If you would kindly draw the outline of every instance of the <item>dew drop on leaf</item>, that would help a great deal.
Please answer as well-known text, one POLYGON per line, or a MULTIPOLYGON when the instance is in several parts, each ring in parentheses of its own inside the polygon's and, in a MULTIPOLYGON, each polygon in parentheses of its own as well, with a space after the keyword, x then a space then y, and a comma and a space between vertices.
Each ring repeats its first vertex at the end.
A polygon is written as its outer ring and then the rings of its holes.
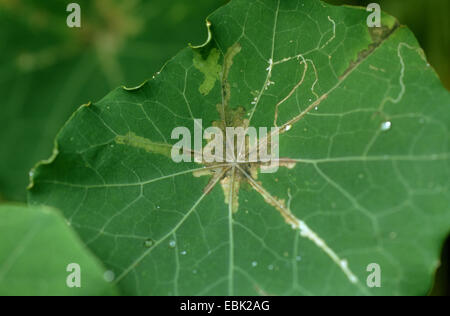
POLYGON ((106 282, 110 282, 114 281, 115 277, 115 275, 113 271, 109 270, 104 273, 103 277, 106 282))
POLYGON ((390 121, 385 121, 387 122, 383 122, 381 126, 381 130, 383 131, 386 131, 390 129, 392 125, 390 121))
POLYGON ((154 244, 154 241, 152 239, 148 239, 144 242, 144 246, 147 248, 151 248, 154 244))

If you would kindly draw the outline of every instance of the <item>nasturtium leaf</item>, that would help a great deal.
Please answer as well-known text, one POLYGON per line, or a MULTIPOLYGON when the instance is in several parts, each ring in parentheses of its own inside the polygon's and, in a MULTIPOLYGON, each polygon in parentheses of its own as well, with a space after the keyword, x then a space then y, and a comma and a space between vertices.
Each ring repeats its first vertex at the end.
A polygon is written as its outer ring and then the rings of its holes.
POLYGON ((194 6, 187 0, 124 1, 120 0, 83 0, 75 1, 81 8, 81 28, 69 28, 65 22, 69 13, 65 10, 71 1, 47 0, 43 1, 0 1, 0 38, 3 45, 0 55, 0 94, 2 98, 0 122, 0 194, 8 201, 26 201, 26 185, 29 180, 28 173, 36 161, 47 158, 51 154, 54 138, 60 128, 80 104, 100 99, 109 91, 121 85, 133 86, 139 84, 161 68, 164 62, 189 42, 200 43, 204 37, 204 16, 225 2, 221 0, 196 0, 194 6))
POLYGON ((75 233, 67 224, 63 216, 53 209, 46 207, 31 207, 12 205, 1 205, 0 213, 0 295, 59 295, 110 295, 117 294, 115 287, 104 279, 106 271, 98 260, 86 247, 75 233), (78 265, 79 270, 73 269, 73 264, 78 265), (75 271, 79 272, 79 278, 73 273, 75 271))
POLYGON ((382 15, 382 28, 367 28, 365 8, 335 7, 316 0, 233 0, 207 18, 211 36, 204 46, 186 48, 167 63, 159 75, 136 89, 116 89, 99 102, 81 107, 66 124, 57 138, 54 156, 34 169, 29 196, 31 204, 46 204, 60 208, 87 245, 117 277, 116 282, 123 294, 154 295, 247 295, 260 294, 283 295, 361 295, 426 294, 430 287, 442 244, 450 228, 449 151, 450 97, 427 62, 413 34, 390 16, 382 15), (261 163, 174 163, 162 148, 177 143, 170 137, 174 128, 184 126, 194 133, 194 121, 202 118, 202 127, 227 126, 280 127, 280 169, 275 173, 261 173, 261 163), (372 271, 374 265, 381 269, 381 287, 371 287, 372 271))

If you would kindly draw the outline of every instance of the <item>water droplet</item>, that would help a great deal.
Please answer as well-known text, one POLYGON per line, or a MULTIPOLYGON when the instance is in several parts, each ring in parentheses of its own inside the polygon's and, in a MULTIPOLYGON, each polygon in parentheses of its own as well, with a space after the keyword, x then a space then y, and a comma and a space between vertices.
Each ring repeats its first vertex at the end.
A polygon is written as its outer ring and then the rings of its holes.
POLYGON ((33 177, 34 176, 34 172, 32 169, 29 173, 29 177, 33 177))
POLYGON ((307 100, 310 102, 313 100, 311 98, 307 100))
POLYGON ((154 245, 154 241, 151 239, 147 239, 146 241, 145 239, 144 245, 146 248, 150 248, 154 245))
POLYGON ((180 253, 181 255, 185 255, 188 253, 185 251, 181 251, 180 253))
POLYGON ((302 257, 301 259, 301 256, 296 256, 296 261, 301 261, 302 257))
POLYGON ((157 209, 161 209, 160 208, 159 204, 158 206, 156 206, 157 209))
POLYGON ((385 121, 387 122, 383 122, 381 125, 381 129, 382 131, 386 131, 390 129, 392 125, 390 121, 385 121))
POLYGON ((176 242, 173 240, 169 242, 169 246, 172 248, 174 248, 176 246, 176 242))
POLYGON ((252 267, 256 267, 257 266, 257 262, 255 261, 252 262, 252 267))
POLYGON ((268 268, 269 270, 273 270, 274 268, 274 266, 273 265, 269 265, 268 268))
POLYGON ((314 109, 317 111, 318 109, 317 105, 314 109))
POLYGON ((113 271, 109 270, 104 273, 103 277, 106 282, 110 282, 114 281, 115 277, 115 275, 113 271))
POLYGON ((192 272, 193 274, 197 274, 197 270, 195 268, 192 272))
POLYGON ((287 131, 289 131, 292 127, 292 125, 287 125, 285 129, 287 131))

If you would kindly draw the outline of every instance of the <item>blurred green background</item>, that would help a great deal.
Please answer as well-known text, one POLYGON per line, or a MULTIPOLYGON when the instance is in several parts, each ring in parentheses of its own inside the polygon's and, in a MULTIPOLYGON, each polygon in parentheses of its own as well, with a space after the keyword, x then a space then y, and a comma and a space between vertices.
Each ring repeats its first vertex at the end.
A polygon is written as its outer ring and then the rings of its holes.
POLYGON ((55 135, 76 108, 90 101, 97 101, 119 85, 136 86, 152 76, 164 63, 190 42, 200 44, 206 39, 205 17, 222 4, 223 0, 169 0, 140 1, 136 0, 76 0, 81 8, 81 28, 69 28, 66 24, 66 5, 73 1, 51 0, 0 0, 0 89, 1 99, 0 134, 0 199, 22 201, 26 199, 26 187, 28 183, 28 173, 35 163, 50 156, 55 135))
MULTIPOLYGON (((0 201, 25 201, 28 173, 35 163, 50 156, 54 138, 58 131, 78 106, 85 103, 98 100, 119 85, 135 86, 149 78, 162 67, 164 63, 189 43, 200 44, 206 39, 205 17, 227 0, 75 0, 81 7, 81 28, 67 28, 66 23, 66 5, 73 1, 51 0, 0 0, 0 109, 0 201)), ((397 17, 401 23, 410 27, 423 47, 431 64, 436 70, 446 88, 450 90, 450 68, 449 63, 450 43, 448 15, 450 11, 450 0, 385 0, 373 1, 351 0, 326 0, 330 3, 367 6, 371 2, 378 2, 383 10, 397 17)), ((443 265, 438 275, 433 295, 449 294, 448 277, 448 241, 443 257, 443 265)))

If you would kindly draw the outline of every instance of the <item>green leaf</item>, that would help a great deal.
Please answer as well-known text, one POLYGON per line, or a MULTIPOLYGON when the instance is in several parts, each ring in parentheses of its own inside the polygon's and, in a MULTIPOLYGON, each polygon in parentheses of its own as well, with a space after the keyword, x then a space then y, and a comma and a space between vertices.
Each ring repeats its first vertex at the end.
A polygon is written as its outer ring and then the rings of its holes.
POLYGON ((103 275, 105 271, 96 258, 90 253, 72 230, 67 226, 66 221, 59 213, 52 209, 44 207, 37 207, 29 208, 24 206, 2 205, 0 209, 0 237, 1 241, 0 248, 0 296, 22 295, 109 295, 117 293, 115 288, 109 283, 104 280, 103 275), (68 273, 67 268, 72 263, 78 264, 80 268, 80 287, 68 287, 67 282, 72 267, 68 273))
POLYGON ((27 2, 0 1, 0 38, 5 45, 2 49, 0 63, 0 92, 2 99, 0 122, 0 162, 0 194, 8 201, 25 201, 29 171, 37 161, 47 158, 51 153, 54 138, 61 126, 80 105, 103 97, 108 91, 121 85, 136 86, 160 69, 164 62, 189 42, 200 43, 204 37, 204 17, 224 1, 196 0, 194 7, 186 0, 121 1, 117 0, 83 0, 77 1, 81 8, 81 28, 69 28, 66 24, 68 2, 56 0, 27 2))
POLYGON ((449 152, 450 97, 427 62, 413 35, 389 16, 382 15, 383 28, 369 29, 366 24, 367 13, 364 8, 334 7, 315 0, 293 1, 262 0, 258 1, 234 0, 209 17, 210 39, 204 46, 185 49, 169 61, 157 77, 134 90, 116 89, 99 102, 80 108, 60 132, 53 158, 37 166, 30 187, 30 203, 52 205, 61 209, 89 247, 117 276, 116 283, 125 294, 156 295, 248 295, 261 294, 284 295, 359 295, 426 294, 430 287, 443 241, 450 229, 449 152), (163 144, 172 146, 171 131, 181 125, 194 130, 194 118, 201 118, 204 126, 227 126, 280 127, 280 167, 277 173, 261 173, 261 162, 215 164, 175 163, 160 150, 163 144), (366 284, 368 265, 377 263, 381 269, 381 287, 370 288, 366 284))

